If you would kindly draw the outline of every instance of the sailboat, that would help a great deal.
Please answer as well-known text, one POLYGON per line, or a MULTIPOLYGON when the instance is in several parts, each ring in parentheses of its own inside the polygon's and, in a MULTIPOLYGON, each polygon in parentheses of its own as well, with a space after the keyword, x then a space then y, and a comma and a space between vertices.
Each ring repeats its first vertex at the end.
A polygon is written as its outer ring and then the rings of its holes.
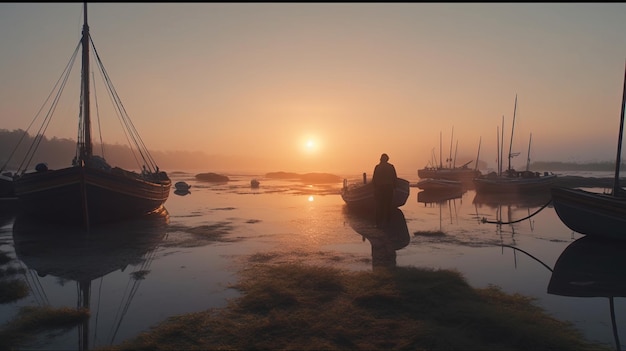
MULTIPOLYGON (((86 2, 84 8, 84 22, 80 42, 60 81, 66 81, 75 58, 81 48, 82 57, 80 110, 76 152, 70 166, 66 168, 52 170, 44 163, 38 163, 34 170, 27 171, 28 165, 43 135, 38 133, 23 166, 13 181, 20 211, 48 221, 80 224, 88 227, 92 224, 116 221, 145 215, 161 208, 168 198, 171 187, 171 180, 165 172, 161 171, 143 143, 128 116, 97 53, 89 32, 86 2), (96 155, 92 144, 90 100, 90 47, 93 47, 94 57, 116 106, 118 117, 127 128, 125 132, 129 140, 135 142, 133 152, 140 171, 131 171, 109 165, 102 155, 96 155)), ((45 127, 49 123, 64 84, 56 84, 54 94, 55 98, 44 121, 45 127)))
MULTIPOLYGON (((471 183, 474 178, 478 177, 482 174, 477 168, 478 161, 476 162, 476 166, 473 168, 468 167, 472 160, 469 161, 459 167, 457 167, 455 163, 456 157, 456 153, 453 159, 451 152, 452 150, 452 144, 450 148, 450 155, 444 167, 441 151, 441 133, 440 136, 440 161, 438 166, 435 161, 425 167, 418 170, 418 177, 423 180, 426 179, 440 179, 459 182, 462 184, 465 183, 471 183)), ((479 153, 480 151, 480 144, 479 146, 479 153)), ((458 142, 457 144, 457 150, 458 148, 458 142)))
POLYGON ((626 240, 626 192, 620 185, 620 177, 621 151, 623 135, 625 106, 626 100, 626 69, 625 69, 623 93, 620 120, 614 178, 612 190, 607 193, 598 193, 576 188, 556 187, 551 188, 552 201, 555 211, 563 223, 572 230, 581 234, 626 240))
MULTIPOLYGON (((548 192, 550 188, 556 181, 556 175, 549 172, 533 172, 529 170, 530 154, 530 146, 532 139, 532 134, 529 143, 528 160, 526 171, 517 171, 511 167, 511 159, 519 154, 512 152, 512 144, 514 133, 515 118, 517 106, 517 95, 515 99, 510 145, 508 157, 508 167, 506 171, 502 171, 502 157, 499 157, 499 171, 486 174, 473 179, 476 193, 518 193, 541 192, 548 192)), ((502 145, 498 142, 498 154, 501 155, 502 145)))

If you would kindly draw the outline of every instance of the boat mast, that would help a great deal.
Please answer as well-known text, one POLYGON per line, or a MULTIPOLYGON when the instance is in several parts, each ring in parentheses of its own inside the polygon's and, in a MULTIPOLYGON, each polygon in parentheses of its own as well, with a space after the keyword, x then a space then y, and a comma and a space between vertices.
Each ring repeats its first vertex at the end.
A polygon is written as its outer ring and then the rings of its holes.
POLYGON ((456 168, 456 160, 458 149, 458 139, 455 147, 455 151, 452 165, 452 168, 456 168))
POLYGON ((619 176, 621 165, 621 151, 623 134, 624 120, 624 112, 626 100, 626 66, 625 71, 624 81, 622 102, 621 109, 620 124, 618 140, 616 161, 615 168, 615 172, 613 190, 613 194, 615 197, 620 189, 619 182, 619 176))
POLYGON ((530 159, 530 154, 532 138, 532 133, 530 134, 529 145, 528 149, 527 160, 526 171, 529 171, 530 159))
POLYGON ((517 99, 517 95, 516 93, 515 101, 513 118, 512 125, 510 143, 509 153, 508 156, 508 170, 511 170, 512 147, 513 137, 514 132, 514 128, 516 113, 517 99))
POLYGON ((82 49, 82 61, 81 82, 82 86, 81 93, 83 124, 83 141, 80 150, 80 156, 83 162, 90 158, 92 154, 91 129, 90 116, 90 97, 89 88, 90 84, 89 79, 89 30, 87 12, 87 4, 85 1, 84 6, 84 20, 81 43, 82 49))
POLYGON ((443 168, 442 157, 442 133, 440 130, 440 167, 438 168, 442 169, 443 168))
POLYGON ((500 131, 501 136, 499 140, 498 150, 499 154, 499 162, 498 175, 502 175, 503 167, 503 161, 504 133, 504 114, 502 117, 502 128, 500 131))
POLYGON ((447 161, 447 164, 448 168, 452 168, 452 152, 453 134, 453 130, 454 128, 452 127, 451 141, 450 146, 449 153, 449 157, 447 161))
POLYGON ((482 137, 480 137, 479 140, 478 150, 475 166, 475 170, 478 170, 478 165, 480 152, 482 137))

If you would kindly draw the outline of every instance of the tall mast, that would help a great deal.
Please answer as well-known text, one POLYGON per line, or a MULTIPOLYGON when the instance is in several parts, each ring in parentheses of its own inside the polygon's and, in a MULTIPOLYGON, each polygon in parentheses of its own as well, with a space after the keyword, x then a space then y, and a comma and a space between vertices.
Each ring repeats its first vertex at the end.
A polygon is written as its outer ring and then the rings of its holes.
POLYGON ((442 153, 442 133, 440 130, 440 167, 439 167, 440 169, 443 168, 442 153))
POLYGON ((501 136, 500 139, 498 147, 499 155, 499 170, 498 174, 501 175, 503 170, 503 161, 504 133, 504 114, 502 117, 502 128, 500 131, 501 136))
POLYGON ((449 156, 447 164, 448 168, 452 168, 452 153, 453 135, 453 130, 454 128, 452 127, 451 141, 450 146, 449 152, 449 156))
POLYGON ((517 94, 516 93, 515 101, 513 119, 512 124, 511 135, 509 152, 508 157, 508 170, 511 170, 511 162, 512 154, 511 156, 512 150, 512 145, 514 130, 515 119, 516 113, 517 98, 517 94))
POLYGON ((477 156, 475 166, 475 170, 479 170, 478 169, 479 158, 481 145, 482 137, 480 137, 479 140, 479 142, 477 156))
POLYGON ((619 182, 619 176, 621 164, 621 151, 623 134, 624 120, 624 112, 626 100, 626 67, 625 69, 624 84, 623 91, 623 95, 621 108, 620 125, 619 131, 617 152, 615 168, 615 172, 613 190, 613 196, 617 195, 620 189, 619 182))
POLYGON ((531 144, 532 140, 532 132, 530 135, 528 150, 527 159, 526 171, 529 171, 530 159, 531 144))
POLYGON ((84 6, 84 20, 81 43, 82 49, 82 68, 81 75, 82 93, 81 100, 82 100, 83 130, 84 138, 80 153, 83 160, 86 160, 90 158, 92 154, 91 129, 90 116, 90 97, 89 88, 90 84, 89 79, 89 30, 87 12, 87 4, 85 1, 84 6))

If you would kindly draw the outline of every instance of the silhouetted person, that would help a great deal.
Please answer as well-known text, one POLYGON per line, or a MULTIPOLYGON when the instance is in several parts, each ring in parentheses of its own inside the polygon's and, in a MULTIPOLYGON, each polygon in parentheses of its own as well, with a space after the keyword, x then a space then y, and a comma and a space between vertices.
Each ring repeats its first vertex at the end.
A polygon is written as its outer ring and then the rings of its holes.
POLYGON ((375 166, 372 181, 374 185, 376 205, 376 224, 379 228, 386 224, 388 224, 390 220, 390 215, 393 208, 393 197, 397 178, 397 174, 395 168, 392 164, 388 163, 389 157, 387 154, 383 153, 380 158, 380 163, 375 166))

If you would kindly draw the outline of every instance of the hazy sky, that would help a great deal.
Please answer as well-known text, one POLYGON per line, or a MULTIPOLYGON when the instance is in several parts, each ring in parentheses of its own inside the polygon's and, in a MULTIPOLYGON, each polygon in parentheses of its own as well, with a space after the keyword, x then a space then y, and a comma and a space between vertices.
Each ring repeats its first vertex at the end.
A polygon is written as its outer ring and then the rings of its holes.
MULTIPOLYGON (((567 4, 511 3, 490 4, 432 3, 316 3, 266 4, 240 3, 89 3, 89 24, 95 46, 134 124, 149 149, 199 151, 248 161, 241 169, 252 169, 258 157, 269 170, 371 172, 381 153, 386 152, 400 173, 414 173, 439 154, 441 137, 444 158, 456 152, 457 159, 476 159, 480 140, 480 158, 495 166, 498 130, 504 117, 505 153, 508 149, 516 94, 518 98, 513 150, 522 154, 512 162, 520 169, 524 165, 532 132, 531 161, 615 161, 626 54, 626 3, 567 4)), ((83 6, 79 3, 0 3, 0 129, 26 129, 60 76, 81 36, 83 6)), ((61 106, 46 135, 76 139, 78 92, 65 107, 61 106)), ((123 137, 103 135, 104 140, 123 143, 123 137)), ((98 106, 109 99, 102 93, 98 106)))

